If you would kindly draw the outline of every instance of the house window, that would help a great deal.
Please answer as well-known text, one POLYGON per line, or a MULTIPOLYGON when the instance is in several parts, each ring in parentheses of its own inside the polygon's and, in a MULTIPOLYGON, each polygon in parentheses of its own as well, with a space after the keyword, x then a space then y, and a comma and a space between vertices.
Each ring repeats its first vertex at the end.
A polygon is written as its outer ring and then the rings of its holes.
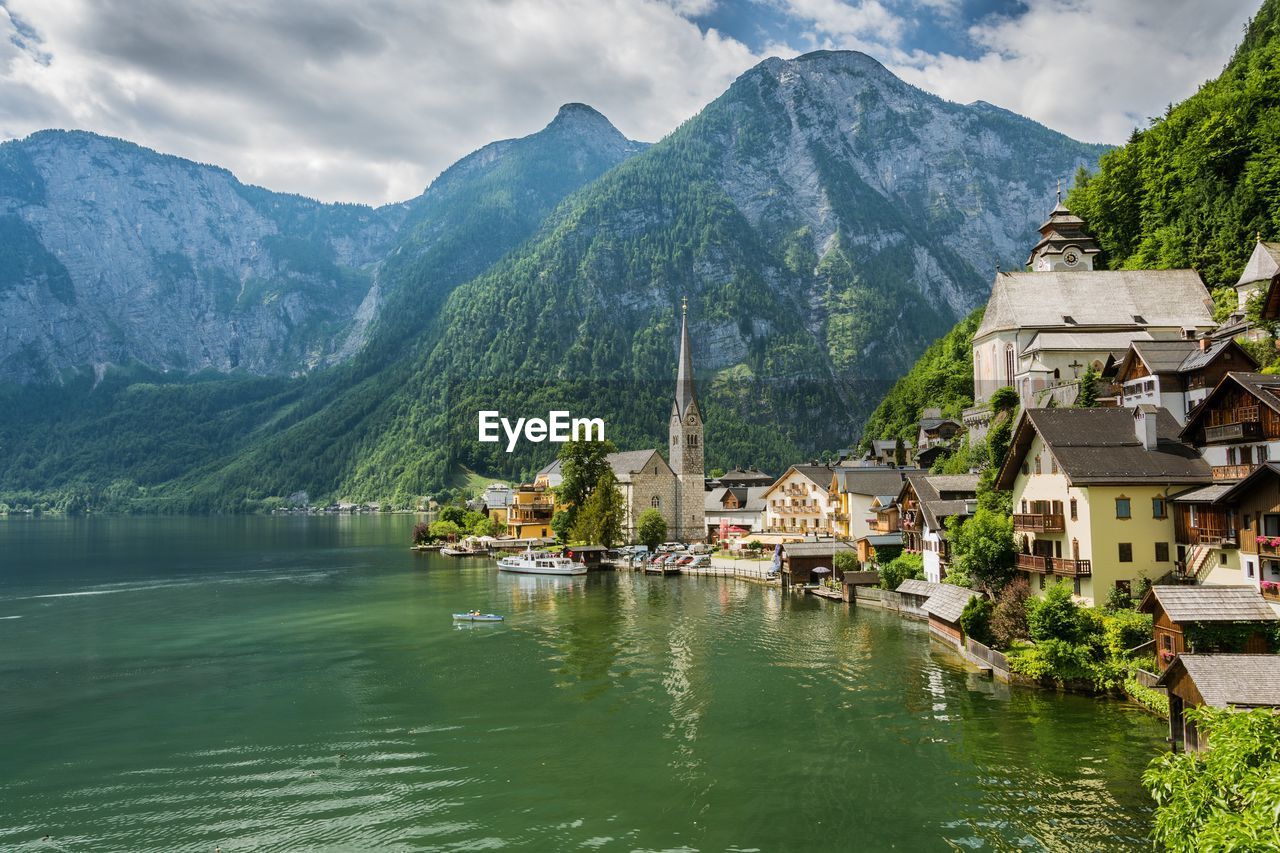
POLYGON ((651 507, 656 508, 660 508, 661 504, 660 496, 654 495, 651 499, 651 507))
POLYGON ((1078 507, 1076 498, 1070 498, 1070 517, 1072 521, 1078 520, 1078 507))
POLYGON ((1237 464, 1237 453, 1236 448, 1232 447, 1227 449, 1227 465, 1233 465, 1237 464))
POLYGON ((1152 499, 1152 517, 1155 519, 1163 519, 1167 518, 1167 507, 1165 499, 1157 497, 1152 499))
POLYGON ((1030 468, 1029 464, 1025 459, 1021 465, 1021 470, 1024 475, 1029 474, 1030 468))
POLYGON ((1043 574, 1039 574, 1039 590, 1046 590, 1046 576, 1043 574))
POLYGON ((1266 462, 1269 457, 1269 448, 1265 445, 1261 445, 1256 448, 1256 459, 1259 464, 1266 462))
POLYGON ((1263 535, 1270 536, 1280 536, 1280 514, 1271 513, 1263 514, 1263 535))
POLYGON ((1133 562, 1132 551, 1132 543, 1118 543, 1118 558, 1119 562, 1133 562))
POLYGON ((1024 498, 1021 502, 1021 508, 1022 514, 1028 514, 1028 502, 1024 498))
POLYGON ((1034 461, 1034 466, 1035 474, 1039 476, 1042 472, 1041 456, 1037 455, 1034 461))
POLYGON ((1154 545, 1155 558, 1156 562, 1169 562, 1169 543, 1165 542, 1155 542, 1154 545))
POLYGON ((1254 578, 1254 565, 1250 562, 1246 561, 1245 567, 1246 571, 1246 577, 1250 578, 1254 578))
POLYGON ((1129 498, 1125 497, 1115 498, 1116 514, 1116 519, 1127 519, 1131 518, 1131 503, 1129 498))
POLYGON ((1115 587, 1126 595, 1126 596, 1131 595, 1131 582, 1128 580, 1117 580, 1115 583, 1115 587))
POLYGON ((1227 555, 1225 551, 1219 551, 1219 558, 1220 565, 1225 566, 1227 563, 1227 555))
POLYGON ((1058 465, 1055 458, 1051 453, 1050 458, 1050 470, 1052 474, 1056 474, 1059 472, 1058 465))

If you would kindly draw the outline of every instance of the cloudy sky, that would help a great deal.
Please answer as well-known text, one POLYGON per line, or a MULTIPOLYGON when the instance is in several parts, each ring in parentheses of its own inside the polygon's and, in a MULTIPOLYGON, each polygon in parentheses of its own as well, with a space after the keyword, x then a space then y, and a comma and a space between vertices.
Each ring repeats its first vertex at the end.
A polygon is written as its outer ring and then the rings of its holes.
POLYGON ((449 163, 491 140, 531 133, 549 122, 562 102, 581 101, 597 107, 631 138, 655 141, 723 91, 735 77, 768 55, 790 56, 820 47, 867 51, 910 82, 953 100, 989 100, 1083 140, 1116 142, 1220 71, 1259 0, 724 0, 86 0, 0 0, 0 137, 12 139, 46 127, 81 128, 130 139, 158 150, 228 167, 245 181, 334 201, 387 202, 414 196, 449 163))

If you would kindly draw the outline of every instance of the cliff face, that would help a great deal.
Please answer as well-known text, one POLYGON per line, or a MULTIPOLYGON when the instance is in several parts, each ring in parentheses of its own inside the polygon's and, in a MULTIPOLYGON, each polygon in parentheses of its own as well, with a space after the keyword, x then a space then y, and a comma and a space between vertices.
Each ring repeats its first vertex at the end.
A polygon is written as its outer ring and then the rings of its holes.
POLYGON ((257 375, 298 375, 352 357, 365 346, 391 289, 382 284, 382 261, 390 260, 398 286, 405 285, 404 268, 433 253, 449 255, 411 283, 414 301, 427 291, 446 296, 450 286, 478 273, 531 232, 559 199, 639 149, 589 107, 568 104, 545 130, 527 137, 493 143, 452 166, 421 197, 376 209, 357 205, 330 205, 242 184, 228 172, 88 133, 47 131, 0 146, 0 381, 55 382, 67 371, 137 363, 160 371, 237 371, 257 375))
POLYGON ((6 270, 21 269, 0 288, 0 377, 22 381, 55 381, 63 370, 137 362, 162 370, 195 371, 205 369, 270 374, 304 373, 333 354, 333 341, 353 318, 371 283, 368 268, 385 249, 396 230, 397 213, 353 206, 333 206, 244 186, 226 171, 158 154, 124 142, 82 133, 46 132, 3 145, 0 202, 0 246, 6 270))

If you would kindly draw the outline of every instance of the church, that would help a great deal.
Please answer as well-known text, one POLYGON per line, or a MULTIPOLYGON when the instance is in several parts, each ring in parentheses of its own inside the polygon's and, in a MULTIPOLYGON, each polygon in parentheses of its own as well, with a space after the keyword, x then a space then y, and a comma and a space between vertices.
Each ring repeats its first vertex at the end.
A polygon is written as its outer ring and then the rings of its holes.
MULTIPOLYGON (((1214 329, 1210 294, 1195 270, 1096 270, 1093 265, 1101 247, 1087 232, 1085 222, 1066 208, 1059 193, 1057 204, 1039 230, 1040 236, 1028 259, 1029 272, 997 272, 982 322, 976 332, 972 344, 975 410, 980 409, 997 389, 1010 385, 1017 391, 1023 407, 1072 404, 1080 377, 1089 366, 1101 370, 1111 355, 1122 355, 1134 341, 1191 340, 1214 329)), ((964 419, 972 427, 970 413, 964 419)))
MULTIPOLYGON (((624 540, 635 541, 639 515, 649 508, 657 509, 666 520, 669 539, 687 542, 706 541, 703 421, 697 398, 692 361, 692 349, 688 330, 687 300, 683 304, 676 385, 672 405, 669 430, 669 462, 656 450, 623 451, 610 454, 607 459, 617 479, 623 498, 624 513, 622 531, 624 540)), ((537 473, 536 483, 546 488, 554 488, 562 482, 560 460, 555 460, 537 473)))

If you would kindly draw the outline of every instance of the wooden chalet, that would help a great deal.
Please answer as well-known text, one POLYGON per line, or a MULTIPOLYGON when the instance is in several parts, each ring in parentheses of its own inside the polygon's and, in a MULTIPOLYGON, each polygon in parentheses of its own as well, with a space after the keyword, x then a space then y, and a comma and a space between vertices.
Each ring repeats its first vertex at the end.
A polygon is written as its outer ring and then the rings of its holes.
POLYGON ((1238 525, 1239 567, 1238 582, 1248 583, 1260 589, 1266 598, 1280 601, 1280 462, 1267 461, 1254 468, 1249 476, 1225 489, 1214 503, 1214 507, 1226 520, 1228 527, 1233 524, 1238 525))
POLYGON ((1228 652, 1246 654, 1267 654, 1273 645, 1275 624, 1280 619, 1275 610, 1264 601, 1255 587, 1157 585, 1152 587, 1139 606, 1140 611, 1153 614, 1153 637, 1156 647, 1158 668, 1162 671, 1168 668, 1176 656, 1186 653, 1228 652))
POLYGON ((936 635, 957 646, 963 645, 964 633, 959 622, 965 607, 972 598, 980 597, 980 593, 970 589, 949 584, 938 584, 931 595, 925 601, 921 609, 927 614, 930 631, 936 635))
POLYGON ((1280 459, 1280 377, 1248 372, 1229 372, 1219 382, 1200 405, 1191 412, 1181 434, 1182 439, 1195 446, 1211 467, 1212 478, 1216 481, 1235 481, 1245 478, 1258 465, 1274 457, 1280 459))
POLYGON ((1160 678, 1156 685, 1168 689, 1170 742, 1175 751, 1180 745, 1187 751, 1201 751, 1210 746, 1197 730, 1196 725, 1185 717, 1185 710, 1203 706, 1244 710, 1255 708, 1280 708, 1280 655, 1221 654, 1183 654, 1176 657, 1160 678))
POLYGON ((1120 388, 1122 405, 1130 407, 1146 404, 1161 406, 1169 410, 1180 423, 1185 423, 1188 413, 1206 397, 1229 371, 1255 371, 1258 367, 1257 361, 1232 338, 1219 339, 1200 338, 1192 340, 1163 340, 1133 341, 1117 365, 1108 365, 1107 373, 1114 367, 1114 380, 1120 388))
POLYGON ((855 545, 849 542, 839 541, 783 543, 782 570, 785 582, 795 585, 817 583, 826 578, 842 579, 843 573, 835 564, 834 555, 839 552, 856 553, 855 545), (827 572, 820 571, 827 568, 827 572))
POLYGON ((562 555, 575 562, 585 565, 589 569, 598 569, 602 567, 602 562, 607 550, 603 545, 577 545, 566 548, 562 555))

